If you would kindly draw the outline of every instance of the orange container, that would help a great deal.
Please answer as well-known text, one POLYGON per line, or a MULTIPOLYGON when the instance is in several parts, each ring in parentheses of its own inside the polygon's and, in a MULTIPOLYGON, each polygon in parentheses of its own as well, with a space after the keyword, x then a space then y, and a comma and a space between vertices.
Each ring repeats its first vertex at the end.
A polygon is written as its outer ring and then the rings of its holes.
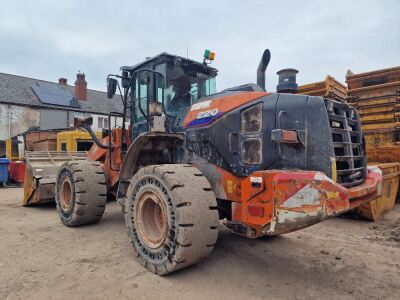
POLYGON ((382 191, 381 196, 376 199, 369 202, 363 204, 357 208, 358 214, 362 217, 367 219, 373 221, 383 217, 386 212, 390 211, 394 207, 396 199, 398 189, 399 185, 400 163, 388 163, 384 164, 376 164, 375 166, 379 167, 382 171, 383 176, 382 191))

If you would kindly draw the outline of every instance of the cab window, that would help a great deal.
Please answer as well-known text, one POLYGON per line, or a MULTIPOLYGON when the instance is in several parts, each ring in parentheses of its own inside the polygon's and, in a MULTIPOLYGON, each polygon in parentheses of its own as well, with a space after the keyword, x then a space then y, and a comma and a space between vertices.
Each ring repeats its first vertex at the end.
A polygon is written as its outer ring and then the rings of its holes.
POLYGON ((148 90, 148 85, 147 83, 140 80, 136 80, 135 94, 134 109, 135 107, 134 112, 135 122, 139 122, 145 120, 145 116, 143 115, 142 110, 145 114, 147 114, 147 110, 148 90), (142 111, 140 110, 139 106, 139 102, 140 102, 142 111))

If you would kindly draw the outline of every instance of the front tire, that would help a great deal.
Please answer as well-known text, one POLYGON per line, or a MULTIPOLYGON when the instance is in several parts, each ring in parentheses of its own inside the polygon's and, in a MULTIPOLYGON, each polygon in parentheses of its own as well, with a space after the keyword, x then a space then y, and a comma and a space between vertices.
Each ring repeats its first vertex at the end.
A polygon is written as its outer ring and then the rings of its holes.
POLYGON ((144 167, 133 177, 129 186, 125 206, 125 220, 135 253, 140 263, 152 272, 161 275, 170 273, 194 264, 209 255, 213 249, 218 235, 218 222, 219 218, 216 199, 207 180, 199 170, 189 165, 175 164, 177 165, 160 165, 144 167))
POLYGON ((71 161, 62 165, 57 174, 56 189, 56 195, 55 199, 59 216, 64 226, 73 227, 81 226, 98 222, 103 216, 107 199, 107 191, 106 178, 103 170, 101 166, 98 162, 85 160, 79 161, 71 161))

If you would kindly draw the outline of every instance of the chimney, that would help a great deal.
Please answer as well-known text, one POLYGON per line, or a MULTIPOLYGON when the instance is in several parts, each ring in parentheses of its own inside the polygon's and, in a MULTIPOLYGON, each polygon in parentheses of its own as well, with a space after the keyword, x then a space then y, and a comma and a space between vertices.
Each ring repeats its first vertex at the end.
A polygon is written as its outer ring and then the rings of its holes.
POLYGON ((87 83, 85 79, 85 74, 79 71, 77 75, 77 78, 75 82, 75 97, 79 100, 87 100, 87 83))
POLYGON ((59 81, 59 84, 63 85, 67 85, 67 78, 59 78, 58 83, 59 81))

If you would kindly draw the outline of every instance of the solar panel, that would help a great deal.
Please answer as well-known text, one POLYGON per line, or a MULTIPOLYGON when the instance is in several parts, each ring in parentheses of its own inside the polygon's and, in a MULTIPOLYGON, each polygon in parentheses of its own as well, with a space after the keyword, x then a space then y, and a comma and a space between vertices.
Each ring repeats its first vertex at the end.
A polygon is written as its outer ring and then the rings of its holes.
POLYGON ((81 107, 74 97, 72 93, 61 88, 55 84, 53 84, 42 82, 37 82, 31 86, 36 95, 42 103, 47 104, 63 106, 77 107, 81 107))

